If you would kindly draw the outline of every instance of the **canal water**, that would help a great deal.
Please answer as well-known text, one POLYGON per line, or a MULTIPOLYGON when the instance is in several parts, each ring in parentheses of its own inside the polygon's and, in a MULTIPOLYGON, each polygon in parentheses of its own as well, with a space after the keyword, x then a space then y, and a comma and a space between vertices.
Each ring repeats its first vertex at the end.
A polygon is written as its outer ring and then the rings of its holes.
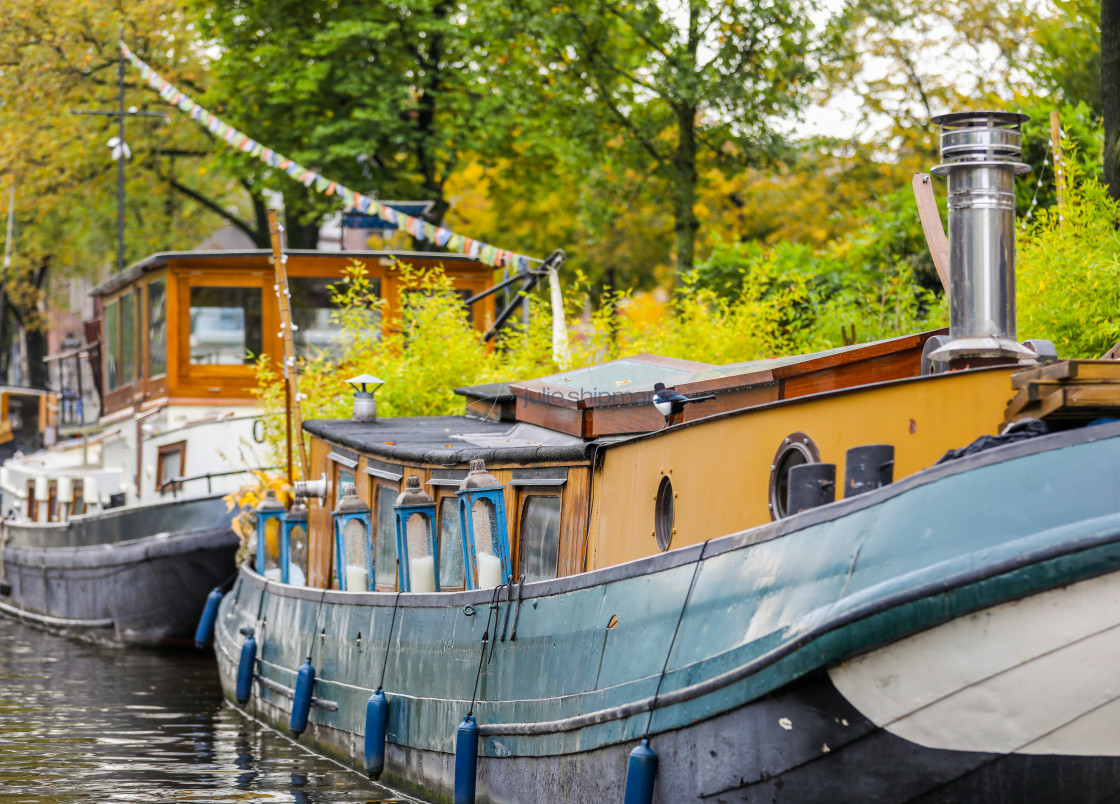
POLYGON ((223 701, 212 654, 106 648, 78 643, 0 617, 0 804, 76 804, 112 802, 295 802, 299 804, 355 804, 417 801, 370 782, 366 777, 328 759, 314 755, 289 738, 256 722, 223 701))

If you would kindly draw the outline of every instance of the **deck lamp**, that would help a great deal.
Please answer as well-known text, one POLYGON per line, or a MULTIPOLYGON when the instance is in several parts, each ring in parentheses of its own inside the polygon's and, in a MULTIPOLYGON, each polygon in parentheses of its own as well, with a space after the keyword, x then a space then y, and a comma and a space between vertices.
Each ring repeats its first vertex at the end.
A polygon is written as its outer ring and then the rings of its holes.
POLYGON ((430 495, 421 489, 419 477, 414 475, 407 478, 405 490, 399 495, 394 505, 398 556, 398 587, 401 591, 422 593, 439 591, 438 574, 438 551, 434 524, 436 515, 435 504, 430 495))
POLYGON ((371 422, 376 420, 376 406, 375 393, 385 382, 374 376, 369 374, 361 374, 345 381, 355 390, 354 397, 353 420, 361 422, 371 422))
POLYGON ((470 463, 470 471, 459 487, 457 494, 468 588, 490 588, 502 584, 512 575, 504 497, 504 487, 486 469, 484 459, 473 459, 470 463))
POLYGON ((282 578, 283 583, 302 587, 306 585, 308 546, 307 528, 308 510, 303 495, 296 495, 292 506, 283 517, 283 538, 281 544, 281 556, 282 578))
POLYGON ((370 591, 371 582, 374 577, 373 556, 371 541, 371 509, 357 496, 354 484, 347 483, 343 487, 343 494, 333 513, 335 540, 336 566, 339 589, 343 591, 370 591))
POLYGON ((283 577, 281 558, 281 534, 283 520, 286 510, 282 502, 277 498, 274 490, 269 489, 257 507, 256 534, 257 538, 256 553, 256 572, 267 579, 280 581, 283 577))

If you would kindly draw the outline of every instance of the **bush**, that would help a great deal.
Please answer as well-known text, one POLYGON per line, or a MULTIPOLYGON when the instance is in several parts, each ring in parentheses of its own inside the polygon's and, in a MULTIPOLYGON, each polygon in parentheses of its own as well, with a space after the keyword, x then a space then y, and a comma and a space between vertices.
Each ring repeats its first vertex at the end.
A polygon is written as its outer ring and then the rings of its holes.
POLYGON ((1044 338, 1053 341, 1061 358, 1091 358, 1101 356, 1120 339, 1120 234, 1120 205, 1109 196, 1106 187, 1086 170, 1077 159, 1067 157, 1069 179, 1062 207, 1049 207, 1036 214, 1018 237, 1017 280, 1017 313, 1020 338, 1044 338))

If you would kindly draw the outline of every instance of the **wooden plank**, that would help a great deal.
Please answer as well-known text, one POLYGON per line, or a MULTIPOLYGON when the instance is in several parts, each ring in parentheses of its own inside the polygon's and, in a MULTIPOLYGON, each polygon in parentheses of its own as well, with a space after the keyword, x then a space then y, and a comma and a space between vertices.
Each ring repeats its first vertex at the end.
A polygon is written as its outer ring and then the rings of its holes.
POLYGON ((944 290, 948 294, 950 285, 949 262, 949 244, 941 220, 934 193, 932 180, 928 173, 916 173, 913 178, 912 185, 924 234, 936 269, 944 290))
POLYGON ((1013 374, 1011 380, 1013 388, 1023 388, 1033 382, 1045 381, 1078 382, 1120 382, 1120 360, 1100 360, 1067 360, 1023 370, 1013 374))

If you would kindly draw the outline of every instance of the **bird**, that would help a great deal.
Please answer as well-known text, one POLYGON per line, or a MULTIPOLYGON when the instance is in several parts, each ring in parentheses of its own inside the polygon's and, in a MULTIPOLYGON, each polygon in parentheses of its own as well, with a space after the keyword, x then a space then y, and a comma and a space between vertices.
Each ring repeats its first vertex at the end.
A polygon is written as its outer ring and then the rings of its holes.
POLYGON ((714 394, 692 397, 687 397, 672 388, 668 388, 661 382, 656 382, 654 386, 653 403, 655 407, 665 418, 665 425, 669 425, 673 417, 682 413, 686 404, 715 398, 714 394))

